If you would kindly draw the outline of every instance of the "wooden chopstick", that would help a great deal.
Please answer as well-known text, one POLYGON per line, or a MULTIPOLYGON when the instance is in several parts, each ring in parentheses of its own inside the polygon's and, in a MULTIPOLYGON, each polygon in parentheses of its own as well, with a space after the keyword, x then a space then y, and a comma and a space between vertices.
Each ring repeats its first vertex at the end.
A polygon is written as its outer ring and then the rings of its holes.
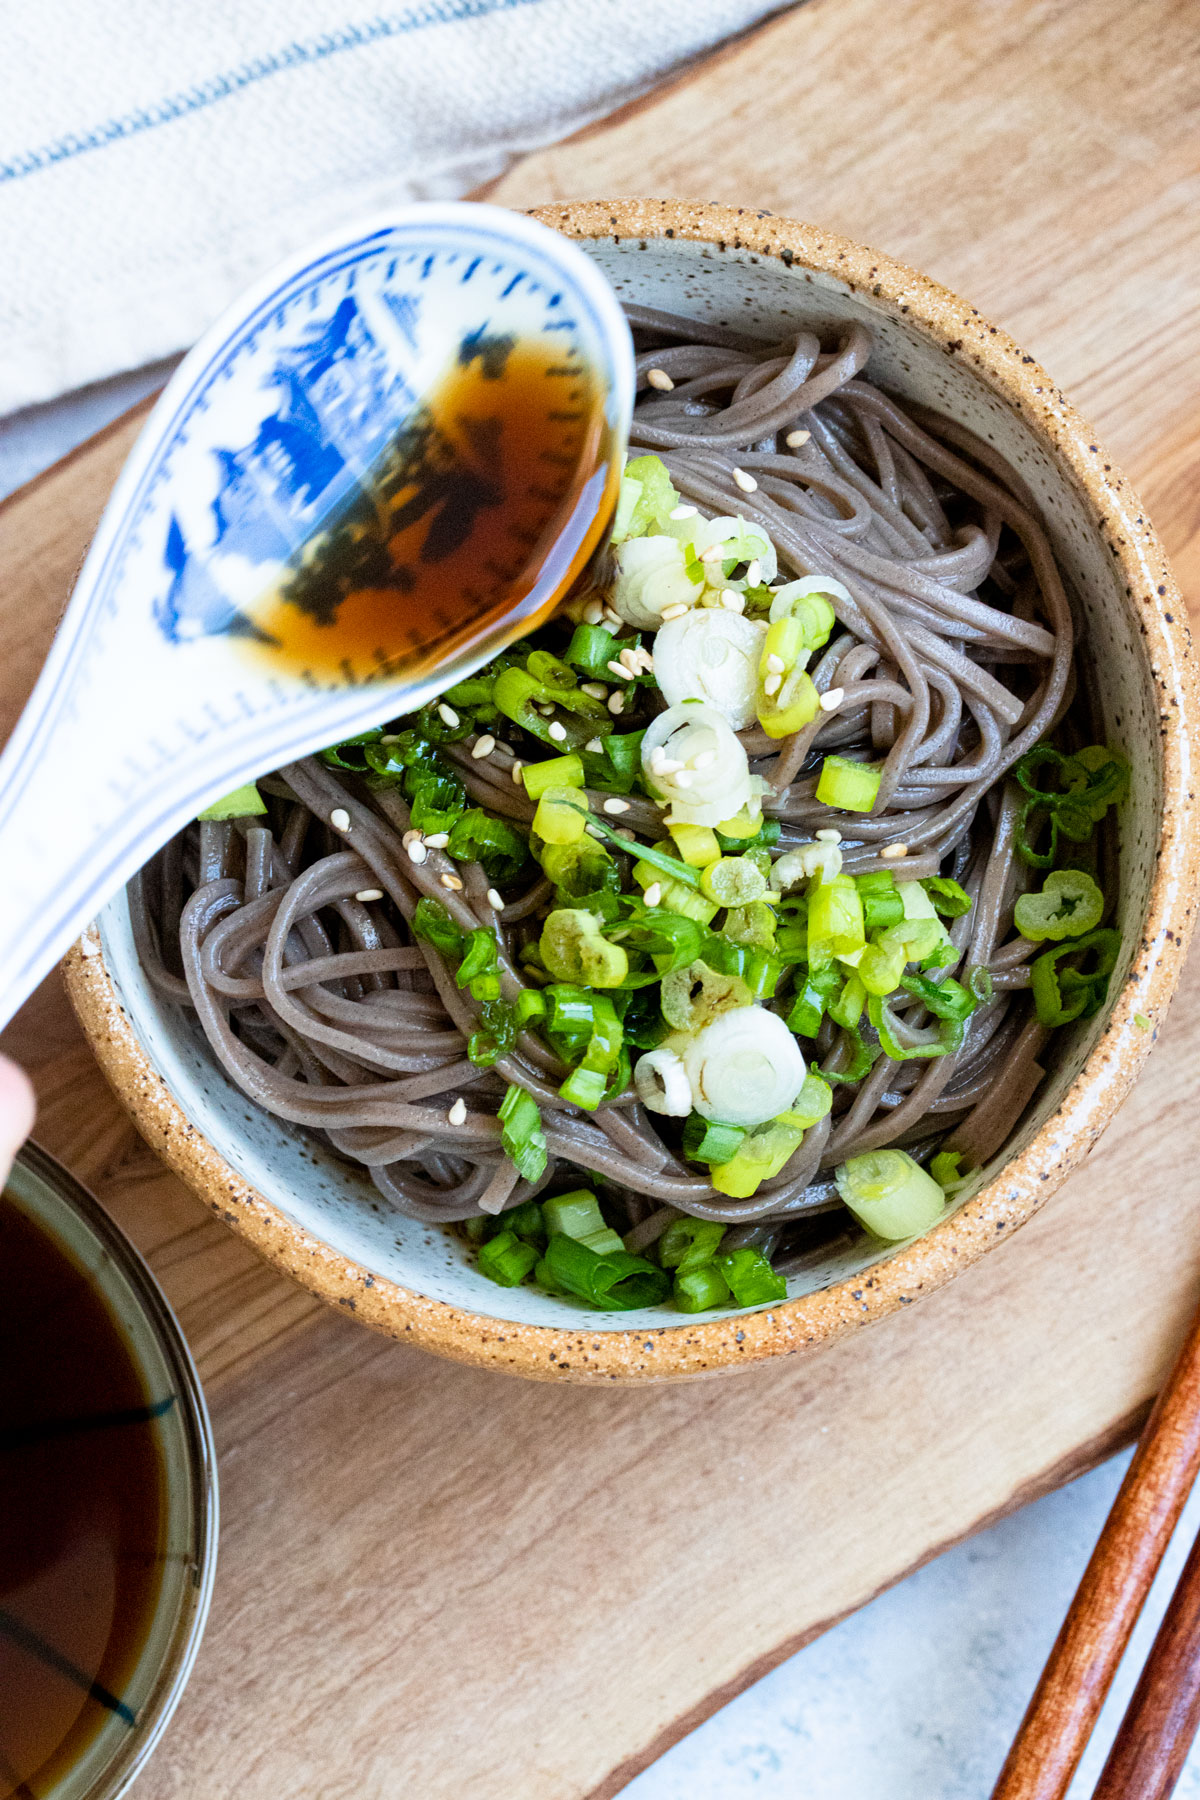
POLYGON ((1200 1534, 1194 1542, 1093 1795, 1093 1800, 1165 1800, 1175 1787, 1200 1722, 1200 1534))
MULTIPOLYGON (((991 1800, 1063 1800, 1181 1511, 1200 1468, 1200 1316, 1198 1312, 1168 1380, 1158 1398, 995 1787, 991 1800)), ((1181 1645, 1186 1643, 1193 1602, 1190 1588, 1180 1601, 1180 1637, 1172 1636, 1157 1665, 1161 1676, 1179 1683, 1181 1645)), ((1161 1706, 1171 1707, 1169 1696, 1151 1676, 1157 1698, 1148 1698, 1130 1727, 1130 1745, 1148 1740, 1161 1706)), ((1142 1800, 1141 1789, 1111 1787, 1107 1800, 1142 1800)), ((1182 1727, 1162 1741, 1179 1744, 1182 1727)), ((1170 1791, 1151 1787, 1146 1794, 1170 1791)))

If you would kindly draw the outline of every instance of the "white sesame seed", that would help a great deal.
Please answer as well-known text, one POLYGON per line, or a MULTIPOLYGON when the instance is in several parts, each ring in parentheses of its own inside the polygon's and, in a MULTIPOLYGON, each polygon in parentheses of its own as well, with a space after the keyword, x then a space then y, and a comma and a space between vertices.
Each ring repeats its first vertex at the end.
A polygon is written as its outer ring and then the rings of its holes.
POLYGON ((667 622, 686 615, 690 609, 685 603, 675 603, 663 608, 661 616, 663 621, 667 622))
POLYGON ((814 835, 817 841, 829 843, 841 843, 841 832, 835 828, 828 827, 817 830, 814 835))
POLYGON ((618 716, 624 711, 625 701, 625 696, 622 691, 618 690, 609 695, 607 702, 607 708, 614 716, 618 716))
POLYGON ((723 561, 725 557, 725 545, 720 542, 709 546, 699 554, 698 560, 702 563, 710 563, 716 561, 723 561))
POLYGON ((773 653, 767 655, 766 663, 768 671, 772 673, 783 673, 786 667, 785 660, 773 653))
POLYGON ((666 371, 656 367, 646 371, 646 382, 652 387, 661 392, 671 392, 675 386, 674 381, 666 371))
POLYGON ((645 903, 650 906, 655 906, 661 901, 663 891, 661 883, 655 881, 646 888, 644 895, 645 903))
POLYGON ((439 702, 437 708, 438 715, 447 726, 452 729, 458 727, 460 723, 459 715, 448 705, 444 702, 439 702))
POLYGON ((647 650, 644 647, 639 650, 639 658, 641 666, 643 672, 650 674, 654 672, 654 659, 652 653, 647 650))
POLYGON ((598 840, 603 841, 604 833, 597 825, 590 823, 585 826, 585 832, 598 840))
POLYGON ((712 766, 717 761, 716 752, 709 750, 698 753, 693 760, 694 769, 702 770, 712 766))
POLYGON ((565 728, 559 721, 554 721, 549 725, 548 732, 549 737, 556 742, 560 742, 565 741, 567 733, 565 728))
POLYGON ((749 564, 746 571, 746 583, 748 587, 754 587, 759 585, 761 581, 761 561, 755 557, 749 564))
POLYGON ((722 607, 735 613, 740 614, 744 612, 745 606, 745 599, 743 594, 733 589, 726 589, 721 593, 720 602, 722 607))
POLYGON ((623 814, 629 810, 629 802, 620 798, 612 797, 603 801, 603 811, 608 814, 613 815, 623 814))
POLYGON ((330 815, 330 825, 339 832, 345 832, 350 829, 351 821, 349 813, 343 808, 335 808, 330 815))
POLYGON ((427 853, 424 843, 419 841, 413 841, 406 846, 407 854, 411 862, 418 865, 423 864, 427 858, 427 853))
POLYGON ((879 853, 882 860, 895 860, 902 859, 908 855, 908 846, 904 843, 893 843, 882 846, 879 853))
POLYGON ((778 673, 771 673, 766 676, 763 683, 764 693, 769 697, 773 696, 778 693, 782 684, 782 675, 778 673))
POLYGON ((583 618, 585 623, 592 625, 599 625, 603 615, 603 603, 597 599, 593 599, 587 602, 583 610, 583 618))
POLYGON ((383 898, 383 891, 377 888, 367 888, 356 892, 354 897, 358 902, 366 903, 378 901, 383 898))
POLYGON ((837 710, 841 705, 845 697, 845 689, 841 687, 836 687, 828 690, 820 696, 819 703, 821 710, 825 712, 832 712, 837 710))
POLYGON ((634 672, 618 661, 610 660, 606 665, 608 670, 620 679, 627 681, 634 679, 634 672))
POLYGON ((536 703, 538 712, 545 718, 552 718, 555 711, 553 703, 536 703))
POLYGON ((460 1096, 455 1101, 450 1108, 447 1115, 448 1122, 454 1126, 463 1125, 467 1116, 467 1107, 464 1099, 460 1096))
POLYGON ((681 769, 674 777, 677 786, 684 789, 690 788, 693 783, 694 777, 693 773, 685 769, 681 769))
POLYGON ((758 487, 757 479, 741 468, 735 467, 732 471, 732 476, 735 483, 741 491, 748 493, 756 491, 758 487))
POLYGON ((444 831, 426 835, 424 841, 427 848, 440 849, 445 848, 449 841, 449 833, 444 831))
POLYGON ((422 841, 422 833, 413 827, 404 832, 401 839, 402 845, 406 850, 413 843, 422 841))
POLYGON ((598 681, 590 681, 581 684, 581 692, 593 698, 600 700, 606 700, 609 691, 606 685, 598 681))
POLYGON ((625 623, 620 614, 613 608, 609 605, 605 604, 602 611, 602 620, 619 628, 625 623))
POLYGON ((810 441, 811 433, 807 430, 798 429, 790 432, 786 435, 785 442, 789 447, 797 448, 810 441))
POLYGON ((522 785, 522 775, 524 763, 518 759, 513 762, 511 773, 512 779, 515 785, 522 785))
POLYGON ((696 516, 699 509, 693 505, 684 503, 672 510, 668 517, 673 521, 677 521, 696 516))
POLYGON ((384 734, 379 740, 382 745, 390 745, 400 741, 400 734, 391 733, 393 734, 384 734))
POLYGON ((448 890, 453 891, 461 891, 463 887, 463 881, 458 877, 448 873, 443 873, 439 878, 442 886, 448 890))
POLYGON ((486 733, 478 738, 471 752, 473 759, 481 759, 489 756, 496 746, 496 739, 492 734, 486 733))
POLYGON ((501 911, 504 906, 504 899, 494 887, 490 887, 487 891, 486 897, 490 906, 496 911, 501 911))
POLYGON ((618 660, 623 667, 636 675, 639 662, 639 647, 627 646, 619 652, 618 660))
POLYGON ((597 755, 602 754, 604 748, 602 738, 596 737, 589 740, 584 747, 586 752, 590 754, 597 755))

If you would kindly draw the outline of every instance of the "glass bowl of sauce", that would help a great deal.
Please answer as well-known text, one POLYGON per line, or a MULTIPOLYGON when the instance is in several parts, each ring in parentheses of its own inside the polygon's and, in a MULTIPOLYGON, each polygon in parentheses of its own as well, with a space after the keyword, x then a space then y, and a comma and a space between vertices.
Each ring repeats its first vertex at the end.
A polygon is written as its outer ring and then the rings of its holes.
POLYGON ((127 1790, 160 1736, 188 1678, 207 1614, 217 1551, 217 1484, 211 1426, 194 1366, 177 1322, 145 1262, 94 1199, 45 1152, 26 1146, 0 1199, 0 1745, 0 1800, 109 1800, 127 1790))

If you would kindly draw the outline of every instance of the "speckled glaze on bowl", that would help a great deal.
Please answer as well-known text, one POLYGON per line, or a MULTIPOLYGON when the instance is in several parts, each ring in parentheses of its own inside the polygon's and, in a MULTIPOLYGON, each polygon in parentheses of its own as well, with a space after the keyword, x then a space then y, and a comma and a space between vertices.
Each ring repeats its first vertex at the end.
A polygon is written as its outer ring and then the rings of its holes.
POLYGON ((1200 839, 1187 829, 1199 739, 1196 677, 1183 608, 1158 540, 1130 487, 1047 374, 1000 330, 947 290, 891 259, 814 227, 736 208, 672 201, 621 200, 546 208, 536 216, 584 244, 624 299, 731 324, 769 340, 802 322, 827 331, 860 318, 874 334, 871 376, 895 392, 955 418, 1000 447, 1031 485, 1087 624, 1082 651, 1111 742, 1133 752, 1133 788, 1122 817, 1120 918, 1124 947, 1105 1010, 1086 1025, 1062 1034, 1056 1065, 1005 1149, 986 1166, 973 1190, 924 1239, 890 1250, 859 1237, 791 1281, 788 1301, 752 1313, 684 1318, 668 1309, 616 1315, 588 1314, 532 1289, 502 1290, 480 1277, 458 1239, 394 1215, 362 1175, 293 1130, 260 1114, 216 1071, 189 1023, 152 993, 136 965, 124 899, 114 900, 66 960, 68 987, 85 1030, 113 1086, 162 1158, 230 1225, 305 1286, 378 1330, 449 1357, 539 1379, 622 1382, 700 1377, 814 1347, 880 1317, 951 1279, 1032 1215, 1093 1146, 1135 1080, 1175 986, 1192 928, 1200 839))

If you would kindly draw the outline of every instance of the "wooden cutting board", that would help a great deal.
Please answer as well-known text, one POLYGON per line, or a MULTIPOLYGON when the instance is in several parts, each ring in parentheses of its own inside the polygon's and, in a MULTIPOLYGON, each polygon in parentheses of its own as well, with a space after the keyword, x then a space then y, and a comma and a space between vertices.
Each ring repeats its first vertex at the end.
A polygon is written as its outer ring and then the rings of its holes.
MULTIPOLYGON (((1015 1238, 944 1291, 821 1354, 701 1387, 605 1392, 532 1385, 429 1360, 325 1311, 256 1258, 162 1170, 115 1107, 52 981, 10 1028, 9 1043, 36 1073, 42 1098, 39 1138, 89 1182, 147 1253, 184 1321, 212 1402, 221 1461, 223 1542, 212 1621, 179 1716, 138 1788, 143 1800, 299 1800, 601 1800, 753 1677, 944 1546, 1097 1461, 1133 1433, 1200 1291, 1200 1120, 1192 1093, 1200 1044, 1200 965, 1185 982, 1149 1071, 1084 1172, 1015 1238)), ((1196 225, 1200 162, 1200 13, 1161 0, 812 0, 619 117, 518 164, 490 193, 513 206, 613 192, 712 197, 817 220, 899 254, 962 290, 1049 364, 1139 483, 1186 583, 1200 576, 1200 380, 1196 225)), ((0 735, 19 709, 139 415, 130 415, 0 508, 0 600, 8 650, 0 671, 0 735)))

